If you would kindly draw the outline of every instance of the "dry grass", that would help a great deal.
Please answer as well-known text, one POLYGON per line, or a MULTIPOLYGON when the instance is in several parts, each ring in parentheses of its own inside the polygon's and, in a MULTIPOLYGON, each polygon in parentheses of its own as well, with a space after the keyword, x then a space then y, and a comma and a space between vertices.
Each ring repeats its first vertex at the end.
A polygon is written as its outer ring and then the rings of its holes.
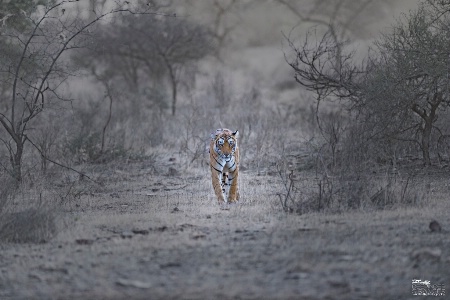
POLYGON ((1 215, 0 230, 0 240, 3 242, 28 243, 43 243, 47 242, 56 234, 57 230, 55 212, 52 208, 31 208, 19 212, 11 213, 4 213, 1 215))
POLYGON ((1 189, 0 226, 0 243, 45 243, 52 239, 59 231, 64 229, 65 225, 65 217, 62 211, 64 202, 73 197, 72 185, 58 190, 54 188, 49 188, 49 183, 46 179, 32 180, 34 181, 24 180, 20 186, 16 186, 13 182, 6 179, 1 189))
MULTIPOLYGON (((70 209, 71 221, 69 226, 46 244, 34 245, 2 244, 0 282, 9 284, 1 286, 0 297, 26 298, 33 297, 47 298, 146 299, 151 294, 153 299, 201 299, 208 298, 233 299, 238 298, 261 299, 359 299, 363 298, 406 299, 411 298, 411 280, 417 277, 437 283, 446 283, 450 278, 447 266, 450 259, 450 245, 444 237, 450 225, 446 213, 450 207, 446 198, 448 190, 445 180, 431 185, 428 202, 421 207, 399 207, 385 211, 364 210, 348 211, 337 214, 323 213, 310 213, 300 216, 283 212, 276 193, 283 187, 278 176, 258 176, 255 172, 245 171, 240 178, 242 202, 228 210, 221 210, 216 203, 206 168, 197 168, 178 176, 148 174, 136 164, 116 168, 102 190, 84 194, 70 209), (427 224, 435 218, 445 230, 441 233, 431 233, 427 224), (438 256, 426 256, 430 247, 438 256)), ((169 164, 157 168, 168 170, 169 164)))

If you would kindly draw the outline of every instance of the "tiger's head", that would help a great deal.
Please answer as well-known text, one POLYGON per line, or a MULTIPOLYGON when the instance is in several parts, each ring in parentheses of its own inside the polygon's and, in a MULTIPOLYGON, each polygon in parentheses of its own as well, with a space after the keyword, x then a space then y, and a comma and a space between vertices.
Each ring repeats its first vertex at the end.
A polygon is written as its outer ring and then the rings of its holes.
POLYGON ((228 129, 217 129, 216 132, 211 134, 211 137, 214 142, 214 151, 218 154, 220 158, 226 161, 230 161, 237 148, 237 140, 239 133, 236 129, 235 133, 228 129))

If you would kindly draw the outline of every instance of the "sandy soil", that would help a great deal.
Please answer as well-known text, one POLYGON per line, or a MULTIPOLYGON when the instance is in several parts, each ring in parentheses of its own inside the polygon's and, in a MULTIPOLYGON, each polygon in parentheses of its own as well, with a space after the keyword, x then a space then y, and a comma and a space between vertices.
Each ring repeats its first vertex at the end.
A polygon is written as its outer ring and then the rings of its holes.
POLYGON ((106 176, 110 179, 101 190, 85 193, 75 202, 70 203, 66 209, 67 227, 46 244, 4 244, 0 246, 0 299, 418 299, 411 292, 412 279, 430 280, 433 284, 441 283, 450 289, 450 240, 447 233, 450 228, 448 199, 431 186, 432 200, 422 207, 367 212, 357 211, 340 214, 315 213, 299 216, 282 212, 275 194, 280 187, 279 178, 272 176, 258 176, 249 171, 241 172, 241 203, 223 211, 216 205, 206 168, 180 176, 167 171, 158 176, 144 166, 137 164, 130 167, 118 168, 106 176), (443 232, 431 232, 428 226, 432 219, 437 219, 443 228, 443 232))

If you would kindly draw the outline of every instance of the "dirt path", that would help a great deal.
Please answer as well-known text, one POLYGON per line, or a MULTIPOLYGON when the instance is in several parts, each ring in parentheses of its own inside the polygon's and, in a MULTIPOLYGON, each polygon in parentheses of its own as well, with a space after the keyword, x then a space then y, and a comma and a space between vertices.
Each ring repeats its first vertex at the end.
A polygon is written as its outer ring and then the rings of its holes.
POLYGON ((337 215, 311 214, 300 216, 281 213, 274 191, 277 187, 277 178, 245 174, 241 177, 243 203, 221 211, 215 203, 207 174, 199 174, 186 178, 165 176, 136 178, 128 174, 127 180, 116 181, 102 192, 84 195, 77 206, 72 209, 69 226, 47 244, 37 245, 2 244, 0 255, 0 299, 416 299, 411 292, 411 281, 415 278, 443 284, 450 289, 450 240, 447 235, 450 228, 448 200, 439 199, 423 208, 371 212, 356 212, 337 215), (431 233, 427 226, 431 219, 438 219, 445 232, 431 233))

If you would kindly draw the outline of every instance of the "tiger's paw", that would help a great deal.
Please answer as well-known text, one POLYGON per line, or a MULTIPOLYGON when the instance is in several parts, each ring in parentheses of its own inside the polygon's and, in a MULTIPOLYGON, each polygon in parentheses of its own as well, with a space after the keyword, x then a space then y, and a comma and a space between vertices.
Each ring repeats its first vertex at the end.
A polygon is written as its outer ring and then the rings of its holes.
POLYGON ((228 202, 229 203, 232 205, 234 205, 238 204, 238 199, 229 199, 228 202))
POLYGON ((228 202, 224 199, 228 199, 226 197, 225 198, 223 194, 222 197, 217 197, 218 204, 220 205, 224 203, 226 203, 228 202))
POLYGON ((225 197, 218 197, 217 200, 219 205, 223 203, 227 203, 228 202, 224 199, 228 199, 225 197))

